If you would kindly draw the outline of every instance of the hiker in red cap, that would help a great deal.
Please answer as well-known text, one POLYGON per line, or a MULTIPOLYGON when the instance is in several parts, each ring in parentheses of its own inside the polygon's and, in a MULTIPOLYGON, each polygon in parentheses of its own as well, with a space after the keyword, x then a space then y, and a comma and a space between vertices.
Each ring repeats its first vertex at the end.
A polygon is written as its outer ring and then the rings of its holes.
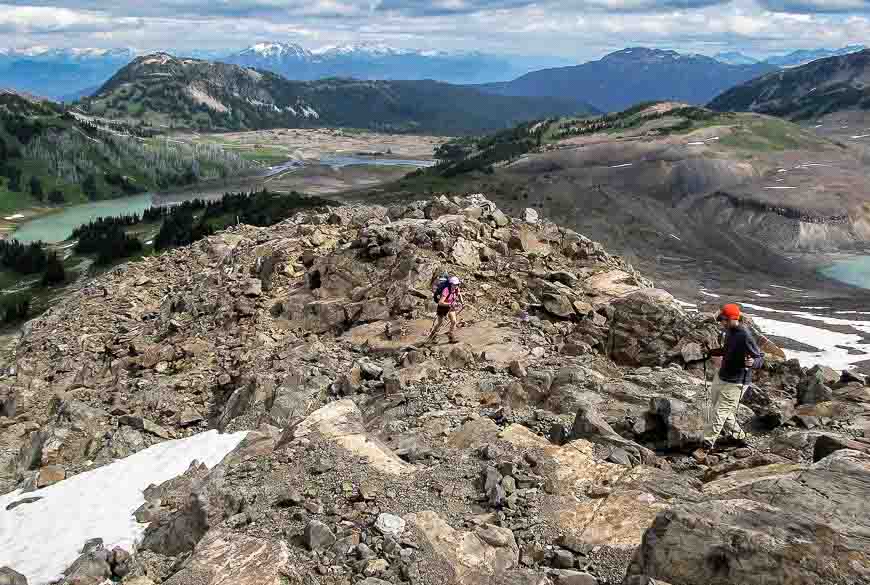
POLYGON ((737 304, 725 304, 716 319, 725 331, 723 347, 709 351, 708 356, 721 356, 723 361, 711 388, 712 400, 712 408, 707 414, 702 448, 707 451, 713 448, 723 429, 729 431, 732 438, 741 441, 745 440, 745 432, 740 428, 736 417, 741 397, 745 389, 751 382, 751 369, 763 367, 764 357, 748 328, 741 323, 741 310, 737 304))

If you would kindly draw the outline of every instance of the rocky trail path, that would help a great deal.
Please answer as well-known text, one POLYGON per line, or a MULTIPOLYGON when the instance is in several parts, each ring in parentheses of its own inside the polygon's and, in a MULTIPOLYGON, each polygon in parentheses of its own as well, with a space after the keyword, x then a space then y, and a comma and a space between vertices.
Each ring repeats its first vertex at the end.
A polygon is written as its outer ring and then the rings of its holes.
POLYGON ((536 217, 508 218, 481 195, 389 207, 347 206, 304 213, 270 228, 238 226, 191 246, 119 267, 76 291, 28 326, 0 383, 0 579, 0 584, 265 585, 503 584, 532 585, 870 584, 870 393, 862 376, 785 360, 780 348, 766 344, 767 364, 745 396, 738 417, 750 434, 747 446, 727 446, 699 462, 691 454, 699 446, 706 395, 701 348, 716 341, 711 316, 689 311, 623 261, 587 238, 536 217), (466 302, 457 343, 422 344, 432 320, 431 280, 445 271, 462 277, 466 302))

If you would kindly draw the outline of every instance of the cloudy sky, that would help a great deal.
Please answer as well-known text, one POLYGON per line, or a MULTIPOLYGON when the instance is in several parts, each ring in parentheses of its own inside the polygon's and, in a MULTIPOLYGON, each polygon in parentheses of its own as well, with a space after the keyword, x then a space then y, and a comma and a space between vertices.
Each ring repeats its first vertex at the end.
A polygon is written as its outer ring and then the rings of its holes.
POLYGON ((582 60, 597 58, 611 50, 640 45, 711 54, 734 49, 761 56, 795 48, 834 47, 870 41, 870 0, 351 0, 132 0, 111 2, 103 0, 0 0, 0 46, 18 48, 35 45, 54 47, 130 47, 140 50, 226 50, 270 40, 297 42, 309 48, 345 42, 378 42, 409 48, 476 50, 524 55, 550 55, 582 60))

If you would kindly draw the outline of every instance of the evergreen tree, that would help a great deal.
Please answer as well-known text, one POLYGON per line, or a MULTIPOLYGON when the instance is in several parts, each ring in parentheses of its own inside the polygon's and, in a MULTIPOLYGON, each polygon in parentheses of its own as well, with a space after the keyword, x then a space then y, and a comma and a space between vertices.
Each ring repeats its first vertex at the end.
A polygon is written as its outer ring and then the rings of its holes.
POLYGON ((5 324, 9 324, 26 319, 29 312, 31 301, 30 295, 23 293, 16 293, 6 296, 0 297, 0 317, 5 324))
POLYGON ((6 176, 9 178, 8 187, 9 190, 15 192, 21 192, 21 178, 22 173, 21 170, 13 166, 7 167, 7 172, 6 176))
POLYGON ((96 178, 94 174, 89 174, 85 179, 82 184, 82 189, 86 196, 92 201, 97 199, 98 195, 97 187, 96 178))
POLYGON ((31 176, 30 183, 30 191, 32 195, 36 198, 41 201, 44 197, 44 193, 41 181, 36 175, 31 176))
POLYGON ((42 279, 42 286, 51 286, 65 282, 66 278, 65 270, 63 264, 55 252, 48 253, 46 269, 42 279))
POLYGON ((48 202, 55 204, 63 204, 65 201, 64 196, 62 191, 58 189, 53 189, 48 196, 48 202))

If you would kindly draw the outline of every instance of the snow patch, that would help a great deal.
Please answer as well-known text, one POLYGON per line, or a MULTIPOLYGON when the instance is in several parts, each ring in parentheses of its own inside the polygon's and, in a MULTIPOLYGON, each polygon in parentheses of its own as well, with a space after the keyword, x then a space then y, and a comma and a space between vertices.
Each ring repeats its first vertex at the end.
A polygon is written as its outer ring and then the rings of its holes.
POLYGON ((870 134, 865 134, 861 135, 857 135, 850 137, 853 139, 861 139, 865 138, 870 137, 870 134))
POLYGON ((864 343, 860 335, 834 332, 798 323, 791 323, 763 317, 753 316, 753 320, 767 334, 783 337, 804 342, 818 349, 820 351, 804 351, 784 349, 787 359, 797 358, 805 366, 820 364, 839 370, 853 369, 855 363, 870 359, 870 344, 864 343), (863 353, 850 354, 850 350, 863 353))
POLYGON ((4 217, 5 220, 10 221, 20 219, 26 217, 22 214, 15 214, 13 215, 4 217))
POLYGON ((670 237, 678 241, 681 241, 681 238, 680 238, 674 234, 669 234, 670 237))
POLYGON ((60 578, 62 573, 78 556, 84 542, 90 538, 102 538, 108 550, 117 545, 131 552, 147 525, 137 523, 132 513, 144 503, 143 490, 152 484, 160 484, 185 472, 195 459, 210 467, 215 466, 243 440, 247 433, 220 434, 216 431, 208 431, 185 439, 163 442, 107 466, 83 473, 27 495, 40 496, 41 500, 6 511, 6 506, 20 498, 20 490, 0 497, 0 566, 10 566, 27 577, 31 585, 43 585, 60 578))
POLYGON ((633 163, 623 163, 625 164, 613 165, 609 167, 611 168, 623 168, 633 166, 633 163))
POLYGON ((714 298, 720 298, 720 295, 712 293, 709 292, 704 290, 700 290, 699 293, 700 294, 707 297, 714 298))
POLYGON ((188 85, 185 89, 186 93, 193 99, 199 103, 204 105, 218 112, 224 113, 228 112, 228 108, 216 99, 201 89, 193 85, 188 85))
POLYGON ((301 108, 302 115, 307 118, 319 119, 319 114, 312 108, 304 104, 301 108))
POLYGON ((165 65, 173 58, 168 55, 160 55, 146 59, 141 62, 143 64, 154 64, 165 65))

